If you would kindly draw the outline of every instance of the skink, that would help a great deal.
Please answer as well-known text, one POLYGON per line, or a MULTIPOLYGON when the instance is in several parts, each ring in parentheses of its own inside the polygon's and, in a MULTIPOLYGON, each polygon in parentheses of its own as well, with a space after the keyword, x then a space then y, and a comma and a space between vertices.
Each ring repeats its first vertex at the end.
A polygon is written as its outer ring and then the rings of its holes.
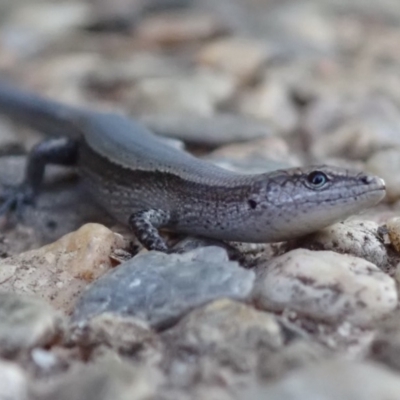
POLYGON ((31 200, 38 194, 46 164, 52 163, 78 166, 79 173, 93 198, 120 222, 131 227, 141 243, 148 249, 168 251, 167 245, 159 233, 159 229, 229 241, 252 242, 256 243, 282 241, 318 230, 376 204, 385 196, 385 185, 382 179, 372 175, 324 165, 289 169, 254 175, 239 174, 223 169, 170 146, 137 123, 123 115, 76 108, 0 83, 0 113, 16 121, 47 134, 62 137, 48 139, 35 147, 29 155, 25 179, 22 185, 5 193, 0 213, 4 213, 31 200))

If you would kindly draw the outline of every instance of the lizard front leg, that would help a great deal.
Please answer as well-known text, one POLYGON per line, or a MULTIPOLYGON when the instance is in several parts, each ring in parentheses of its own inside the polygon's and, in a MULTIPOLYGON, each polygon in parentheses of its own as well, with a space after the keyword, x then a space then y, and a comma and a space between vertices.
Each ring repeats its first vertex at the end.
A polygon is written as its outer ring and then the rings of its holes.
POLYGON ((149 250, 154 250, 164 252, 168 252, 169 248, 158 232, 158 228, 166 225, 171 219, 170 213, 162 210, 150 209, 137 212, 132 214, 129 219, 129 225, 141 244, 149 250))
POLYGON ((19 185, 6 187, 0 197, 3 201, 0 207, 0 215, 3 215, 14 209, 19 213, 24 205, 33 203, 35 198, 39 191, 44 177, 45 168, 47 164, 72 165, 76 163, 78 155, 78 145, 77 141, 69 138, 52 138, 41 142, 33 148, 29 154, 25 172, 24 181, 19 185))

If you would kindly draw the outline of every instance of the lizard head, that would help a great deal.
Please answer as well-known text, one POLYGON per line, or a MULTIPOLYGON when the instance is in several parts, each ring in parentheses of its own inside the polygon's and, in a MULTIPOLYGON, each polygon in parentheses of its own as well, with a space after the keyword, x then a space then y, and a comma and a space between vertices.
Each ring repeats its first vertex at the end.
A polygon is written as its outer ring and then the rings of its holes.
POLYGON ((357 172, 342 168, 321 165, 302 168, 297 168, 275 171, 264 175, 263 181, 258 181, 258 187, 249 195, 248 207, 254 209, 255 214, 259 210, 259 218, 268 210, 268 216, 269 220, 265 219, 263 223, 269 225, 268 241, 277 241, 299 236, 316 231, 360 212, 369 207, 376 205, 385 195, 385 183, 381 178, 361 172, 357 172))

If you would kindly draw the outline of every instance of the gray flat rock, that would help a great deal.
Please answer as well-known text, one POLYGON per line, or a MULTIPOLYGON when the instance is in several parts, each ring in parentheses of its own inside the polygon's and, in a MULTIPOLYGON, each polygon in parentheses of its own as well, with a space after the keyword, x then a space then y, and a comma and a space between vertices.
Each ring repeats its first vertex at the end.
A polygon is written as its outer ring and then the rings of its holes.
POLYGON ((230 261, 226 253, 223 249, 215 247, 206 247, 182 255, 176 254, 169 255, 157 252, 149 252, 138 256, 122 264, 117 268, 99 279, 88 288, 79 301, 72 317, 75 322, 84 321, 93 316, 106 312, 112 312, 125 316, 129 315, 141 318, 149 323, 151 327, 162 329, 170 326, 191 310, 215 299, 226 297, 242 300, 247 298, 253 286, 254 278, 254 273, 239 267, 238 263, 230 261))

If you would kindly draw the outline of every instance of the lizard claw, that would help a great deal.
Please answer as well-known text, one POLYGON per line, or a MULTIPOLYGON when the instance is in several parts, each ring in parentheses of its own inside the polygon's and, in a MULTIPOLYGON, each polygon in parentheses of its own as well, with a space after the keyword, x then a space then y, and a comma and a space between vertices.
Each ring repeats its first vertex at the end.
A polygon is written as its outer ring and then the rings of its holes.
POLYGON ((0 205, 0 216, 5 215, 14 210, 18 219, 21 218, 23 209, 26 205, 34 203, 34 194, 32 189, 23 184, 18 186, 5 186, 0 196, 0 200, 3 202, 0 205))

